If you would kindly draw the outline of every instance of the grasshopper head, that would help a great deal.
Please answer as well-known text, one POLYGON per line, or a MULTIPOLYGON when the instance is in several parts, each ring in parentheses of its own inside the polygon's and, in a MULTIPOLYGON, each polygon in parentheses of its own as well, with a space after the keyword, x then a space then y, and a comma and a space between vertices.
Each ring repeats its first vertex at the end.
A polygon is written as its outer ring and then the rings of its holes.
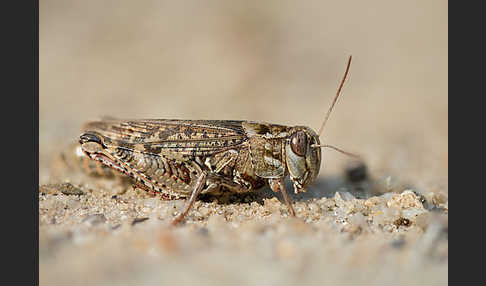
POLYGON ((289 171, 290 177, 294 185, 294 189, 295 193, 301 192, 305 192, 305 187, 311 184, 315 180, 319 173, 321 161, 321 152, 320 148, 315 148, 311 145, 320 145, 319 135, 317 134, 311 129, 307 127, 297 126, 290 131, 290 135, 286 141, 285 149, 287 170, 289 171))

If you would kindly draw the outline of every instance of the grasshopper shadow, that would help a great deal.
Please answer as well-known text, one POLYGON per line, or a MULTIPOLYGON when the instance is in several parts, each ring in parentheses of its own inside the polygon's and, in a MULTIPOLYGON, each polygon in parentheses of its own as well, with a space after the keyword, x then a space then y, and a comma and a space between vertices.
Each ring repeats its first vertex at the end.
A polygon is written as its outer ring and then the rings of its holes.
MULTIPOLYGON (((289 196, 293 202, 304 202, 324 198, 330 198, 334 197, 336 192, 348 192, 357 198, 367 198, 372 195, 373 185, 371 181, 367 180, 357 183, 351 183, 341 176, 318 178, 311 186, 307 187, 307 191, 304 193, 295 194, 292 182, 288 179, 285 180, 285 187, 289 196)), ((281 192, 275 193, 268 186, 260 190, 251 193, 243 194, 231 194, 227 197, 217 196, 219 204, 248 203, 256 202, 263 205, 265 199, 270 199, 276 197, 280 202, 284 203, 284 202, 281 192)), ((203 201, 209 202, 216 196, 210 195, 201 195, 200 199, 203 201)))
MULTIPOLYGON (((327 198, 331 198, 335 196, 336 192, 348 192, 357 198, 369 198, 372 192, 372 184, 367 180, 357 183, 351 183, 341 176, 334 176, 330 177, 318 178, 313 184, 307 187, 307 192, 295 194, 293 184, 289 179, 285 180, 285 187, 292 201, 300 201, 304 202, 316 199, 327 198)), ((266 188, 261 191, 262 199, 277 197, 282 203, 283 201, 282 194, 273 192, 270 188, 266 188)))

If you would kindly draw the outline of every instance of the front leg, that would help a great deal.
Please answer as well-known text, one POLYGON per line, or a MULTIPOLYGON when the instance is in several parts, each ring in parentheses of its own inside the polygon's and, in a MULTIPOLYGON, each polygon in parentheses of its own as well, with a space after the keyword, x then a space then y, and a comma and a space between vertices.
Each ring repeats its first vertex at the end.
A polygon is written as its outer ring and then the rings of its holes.
POLYGON ((295 212, 292 206, 292 204, 284 186, 284 178, 278 178, 276 179, 268 179, 268 182, 271 189, 275 192, 281 191, 283 197, 286 205, 287 205, 289 213, 291 217, 295 217, 295 212))

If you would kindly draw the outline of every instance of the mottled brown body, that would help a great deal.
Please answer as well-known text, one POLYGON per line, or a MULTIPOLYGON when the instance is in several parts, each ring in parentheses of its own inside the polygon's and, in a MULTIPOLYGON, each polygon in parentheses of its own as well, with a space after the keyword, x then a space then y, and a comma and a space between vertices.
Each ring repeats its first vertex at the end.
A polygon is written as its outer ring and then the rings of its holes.
MULTIPOLYGON (((157 120, 108 120, 87 123, 83 128, 84 132, 81 136, 81 148, 86 155, 108 167, 134 178, 140 187, 144 185, 146 189, 162 194, 167 198, 174 199, 190 196, 198 179, 204 170, 207 174, 206 181, 201 193, 211 193, 216 194, 227 191, 242 193, 260 189, 267 184, 267 179, 276 179, 285 177, 287 173, 285 162, 285 146, 294 127, 243 121, 157 120)), ((318 138, 311 143, 319 144, 318 138)), ((302 129, 306 127, 296 127, 302 129)))

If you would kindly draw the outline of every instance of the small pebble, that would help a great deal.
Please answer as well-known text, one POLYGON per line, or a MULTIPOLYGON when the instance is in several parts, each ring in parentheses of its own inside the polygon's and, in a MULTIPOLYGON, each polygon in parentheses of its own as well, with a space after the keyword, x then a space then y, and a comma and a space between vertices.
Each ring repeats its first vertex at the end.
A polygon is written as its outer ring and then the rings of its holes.
POLYGON ((56 194, 61 193, 65 195, 84 195, 85 193, 79 188, 75 186, 68 182, 64 183, 58 184, 51 184, 43 185, 39 187, 39 191, 44 194, 56 194))
POLYGON ((409 220, 413 223, 422 228, 426 227, 428 222, 429 212, 426 210, 422 208, 410 208, 402 210, 402 217, 409 220))
POLYGON ((411 225, 411 221, 410 220, 406 218, 400 217, 399 219, 395 220, 394 225, 398 227, 401 226, 405 226, 407 227, 411 225))
POLYGON ((399 209, 414 208, 423 208, 423 206, 419 199, 412 190, 406 190, 401 193, 397 195, 395 195, 390 199, 387 202, 387 206, 390 207, 395 207, 399 209))

